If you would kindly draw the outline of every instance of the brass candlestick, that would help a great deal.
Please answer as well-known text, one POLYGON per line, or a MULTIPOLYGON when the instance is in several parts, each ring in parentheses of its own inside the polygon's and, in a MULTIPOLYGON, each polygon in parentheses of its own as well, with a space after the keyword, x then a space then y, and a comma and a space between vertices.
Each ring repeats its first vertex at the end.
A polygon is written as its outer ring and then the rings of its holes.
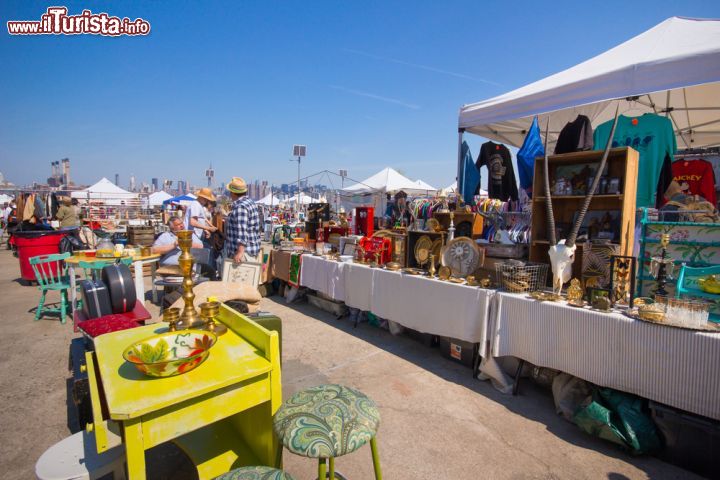
POLYGON ((169 324, 169 331, 177 331, 177 322, 180 316, 180 309, 176 307, 171 308, 166 308, 163 312, 163 321, 168 322, 169 324))
POLYGON ((214 318, 218 315, 220 308, 220 302, 216 301, 208 301, 199 305, 200 309, 200 317, 205 321, 204 329, 212 332, 219 336, 227 332, 227 327, 223 324, 214 320, 214 318))
POLYGON ((190 252, 192 245, 192 238, 193 232, 190 230, 184 230, 177 233, 179 247, 182 252, 178 260, 179 266, 183 275, 183 295, 184 307, 177 325, 177 329, 181 330, 204 325, 194 306, 194 301, 195 295, 193 291, 193 267, 194 259, 190 252))

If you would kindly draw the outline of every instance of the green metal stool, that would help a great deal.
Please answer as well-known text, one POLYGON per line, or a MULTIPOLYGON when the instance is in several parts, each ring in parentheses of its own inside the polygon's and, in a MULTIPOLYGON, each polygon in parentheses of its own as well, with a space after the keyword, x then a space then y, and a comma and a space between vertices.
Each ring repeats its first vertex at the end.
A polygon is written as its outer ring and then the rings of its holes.
POLYGON ((70 288, 70 280, 67 273, 67 268, 63 261, 72 255, 69 253, 57 254, 41 255, 29 258, 29 262, 34 272, 41 295, 35 315, 35 320, 39 320, 44 313, 59 313, 61 317, 61 323, 65 323, 69 304, 68 299, 68 292, 70 288), (59 291, 61 296, 60 308, 48 307, 44 307, 47 291, 59 291))
POLYGON ((376 437, 380 421, 380 416, 376 404, 364 394, 356 390, 338 384, 328 384, 310 388, 297 393, 281 405, 274 418, 274 430, 280 441, 287 449, 296 454, 318 459, 318 479, 322 480, 326 479, 326 466, 329 466, 329 479, 343 478, 340 474, 335 472, 334 463, 335 458, 351 453, 369 442, 370 444, 376 480, 382 480, 376 437))
POLYGON ((249 466, 236 469, 215 478, 215 480, 294 480, 290 475, 282 471, 270 467, 260 466, 249 466))

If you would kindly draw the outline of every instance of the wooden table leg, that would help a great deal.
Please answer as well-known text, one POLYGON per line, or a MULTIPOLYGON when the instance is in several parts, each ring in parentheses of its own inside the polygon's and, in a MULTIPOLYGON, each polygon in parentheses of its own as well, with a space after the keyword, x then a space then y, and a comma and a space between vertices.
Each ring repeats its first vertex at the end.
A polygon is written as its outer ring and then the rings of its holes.
POLYGON ((135 276, 135 285, 136 295, 137 301, 140 301, 144 306, 145 298, 145 293, 143 273, 143 262, 139 260, 134 262, 135 276))
POLYGON ((157 286, 155 285, 156 277, 156 263, 157 262, 153 261, 150 264, 151 271, 152 293, 152 300, 153 304, 157 304, 158 303, 157 292, 157 286))
POLYGON ((126 452, 128 476, 129 480, 146 480, 145 452, 143 443, 142 426, 142 422, 138 419, 133 419, 124 422, 124 440, 126 452))
POLYGON ((73 316, 76 309, 77 296, 76 281, 75 274, 75 270, 73 265, 68 265, 68 272, 70 283, 70 294, 71 312, 73 316))

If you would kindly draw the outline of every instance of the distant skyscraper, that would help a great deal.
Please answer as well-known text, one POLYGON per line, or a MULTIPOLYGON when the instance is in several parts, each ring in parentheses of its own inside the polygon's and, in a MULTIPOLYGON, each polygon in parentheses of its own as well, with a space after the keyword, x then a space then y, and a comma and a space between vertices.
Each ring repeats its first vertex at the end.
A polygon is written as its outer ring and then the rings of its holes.
POLYGON ((115 182, 114 182, 116 186, 119 186, 119 175, 117 172, 115 175, 115 182))
POLYGON ((62 184, 67 185, 71 184, 70 183, 70 162, 68 158, 65 158, 61 160, 62 166, 62 184))
POLYGON ((129 186, 129 190, 134 193, 136 185, 135 182, 135 176, 131 174, 130 179, 129 186))
POLYGON ((153 178, 151 179, 152 191, 154 192, 159 190, 159 183, 158 178, 153 178))
POLYGON ((214 171, 211 163, 209 167, 206 171, 205 175, 207 179, 207 186, 211 188, 212 188, 214 180, 214 171))

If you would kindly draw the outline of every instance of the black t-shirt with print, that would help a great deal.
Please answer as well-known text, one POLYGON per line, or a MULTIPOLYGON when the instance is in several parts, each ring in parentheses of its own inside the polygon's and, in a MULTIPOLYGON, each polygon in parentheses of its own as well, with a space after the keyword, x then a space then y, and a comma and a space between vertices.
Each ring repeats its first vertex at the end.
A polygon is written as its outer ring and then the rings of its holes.
MULTIPOLYGON (((517 183, 509 149, 506 146, 489 141, 482 145, 479 155, 476 162, 476 168, 480 171, 481 166, 486 166, 489 172, 488 187, 488 194, 490 198, 498 199, 504 201, 510 200, 517 201, 518 197, 517 183)), ((478 187, 475 193, 477 194, 480 188, 478 183, 478 187)))

